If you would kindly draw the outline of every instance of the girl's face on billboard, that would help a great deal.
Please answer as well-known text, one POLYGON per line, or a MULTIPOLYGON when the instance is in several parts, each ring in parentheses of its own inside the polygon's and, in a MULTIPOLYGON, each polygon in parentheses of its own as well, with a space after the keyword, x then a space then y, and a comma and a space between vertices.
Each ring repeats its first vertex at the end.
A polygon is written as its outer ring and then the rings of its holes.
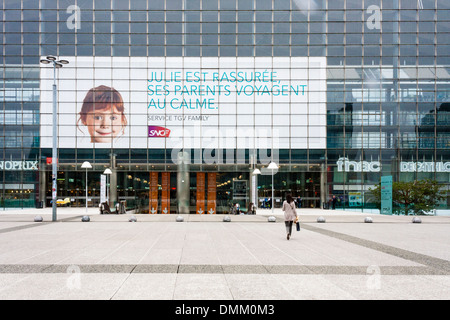
POLYGON ((123 128, 122 118, 122 114, 114 106, 113 108, 111 105, 104 109, 92 111, 87 114, 86 119, 86 125, 91 136, 91 142, 100 143, 111 143, 112 139, 119 135, 119 134, 123 128))

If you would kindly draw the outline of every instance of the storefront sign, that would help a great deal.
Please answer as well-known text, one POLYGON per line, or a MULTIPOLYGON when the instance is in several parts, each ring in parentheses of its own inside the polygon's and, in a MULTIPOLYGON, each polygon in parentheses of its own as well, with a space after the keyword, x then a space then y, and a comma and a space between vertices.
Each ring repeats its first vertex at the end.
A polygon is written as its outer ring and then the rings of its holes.
POLYGON ((344 157, 341 157, 337 162, 337 167, 339 172, 344 171, 365 172, 380 172, 381 170, 381 163, 378 161, 370 161, 372 162, 364 161, 351 161, 344 157))
MULTIPOLYGON (((433 172, 450 173, 450 162, 410 162, 400 161, 400 172, 433 172)), ((337 166, 337 170, 340 172, 344 171, 349 172, 380 172, 382 167, 380 161, 351 161, 344 157, 342 157, 336 162, 337 166)))
POLYGON ((445 172, 449 173, 450 171, 450 162, 402 162, 404 161, 400 162, 400 171, 403 172, 445 172))
POLYGON ((37 171, 38 169, 38 161, 0 161, 0 170, 9 170, 13 171, 24 170, 32 170, 37 171))

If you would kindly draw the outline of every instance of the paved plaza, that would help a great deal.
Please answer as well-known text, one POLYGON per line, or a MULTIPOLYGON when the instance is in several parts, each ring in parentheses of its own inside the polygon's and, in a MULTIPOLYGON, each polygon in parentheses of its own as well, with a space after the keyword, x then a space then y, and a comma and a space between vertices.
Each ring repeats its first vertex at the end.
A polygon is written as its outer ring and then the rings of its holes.
POLYGON ((142 214, 100 215, 97 209, 89 209, 90 222, 82 222, 81 217, 86 214, 85 208, 58 208, 58 222, 51 222, 51 208, 0 212, 0 299, 48 299, 127 300, 131 299, 184 300, 244 300, 389 299, 401 300, 412 299, 450 299, 450 216, 421 216, 421 223, 412 223, 412 217, 371 214, 334 210, 300 209, 301 232, 294 231, 291 239, 287 241, 282 214, 277 209, 274 213, 276 222, 269 222, 270 210, 259 210, 257 215, 230 216, 231 222, 223 222, 224 215, 183 215, 183 221, 177 222, 178 215, 146 215, 142 214), (43 222, 33 222, 37 215, 43 216, 43 222), (324 217, 325 223, 318 223, 317 217, 324 217), (372 223, 365 223, 365 217, 372 217, 372 223), (133 215, 138 221, 128 222, 133 215))

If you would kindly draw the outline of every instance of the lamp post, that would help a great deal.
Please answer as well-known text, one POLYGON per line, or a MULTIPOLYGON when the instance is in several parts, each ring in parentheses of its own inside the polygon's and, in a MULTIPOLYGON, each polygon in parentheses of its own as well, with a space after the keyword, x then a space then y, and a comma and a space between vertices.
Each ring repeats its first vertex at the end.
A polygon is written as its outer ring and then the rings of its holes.
POLYGON ((86 180, 85 184, 86 190, 86 215, 88 212, 88 174, 87 169, 91 169, 92 167, 92 165, 87 161, 85 161, 81 166, 81 168, 85 168, 86 170, 86 180))
POLYGON ((278 168, 277 164, 272 161, 267 168, 272 170, 272 215, 274 212, 274 175, 273 170, 278 168))
POLYGON ((257 184, 258 186, 257 179, 257 175, 261 174, 261 172, 256 166, 252 173, 252 179, 251 183, 252 189, 252 200, 253 204, 257 209, 258 205, 258 189, 257 184))
POLYGON ((40 59, 40 63, 45 64, 53 64, 53 118, 52 122, 53 126, 53 136, 52 159, 52 221, 56 221, 57 217, 57 207, 56 203, 57 197, 57 101, 56 103, 57 96, 56 73, 56 69, 62 68, 64 64, 68 64, 70 62, 66 60, 58 60, 53 56, 48 56, 44 59, 40 59))
POLYGON ((107 179, 106 184, 106 197, 108 205, 110 205, 109 201, 108 190, 109 189, 108 184, 108 176, 112 174, 112 172, 110 168, 108 168, 104 170, 103 174, 105 174, 107 179))

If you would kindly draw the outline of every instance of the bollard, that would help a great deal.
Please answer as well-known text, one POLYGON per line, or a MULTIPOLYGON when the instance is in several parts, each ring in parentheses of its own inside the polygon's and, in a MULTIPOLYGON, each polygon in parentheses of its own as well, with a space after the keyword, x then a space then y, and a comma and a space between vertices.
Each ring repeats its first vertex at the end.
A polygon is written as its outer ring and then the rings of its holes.
POLYGON ((420 218, 419 217, 415 217, 412 219, 412 223, 421 223, 422 222, 420 218))
POLYGON ((36 216, 35 215, 34 222, 42 222, 43 220, 42 216, 38 216, 40 215, 36 216))
POLYGON ((276 217, 274 216, 269 216, 268 218, 268 222, 276 222, 276 217))
POLYGON ((230 222, 231 220, 232 219, 228 216, 224 216, 223 221, 224 222, 230 222))
POLYGON ((90 221, 90 217, 85 215, 85 216, 82 217, 81 221, 84 222, 89 222, 90 221))
POLYGON ((372 223, 373 221, 374 220, 370 217, 366 217, 364 220, 365 223, 372 223))
POLYGON ((320 223, 325 223, 326 220, 325 219, 323 216, 321 216, 317 218, 317 222, 320 223))

